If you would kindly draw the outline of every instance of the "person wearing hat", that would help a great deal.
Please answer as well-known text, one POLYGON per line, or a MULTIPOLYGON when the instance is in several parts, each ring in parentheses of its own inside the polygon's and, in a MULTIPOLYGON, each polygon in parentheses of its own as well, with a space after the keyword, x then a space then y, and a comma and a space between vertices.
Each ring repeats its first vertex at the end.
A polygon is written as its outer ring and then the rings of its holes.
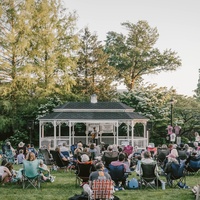
POLYGON ((18 155, 21 148, 23 150, 23 154, 26 156, 27 151, 26 147, 24 142, 23 144, 22 140, 18 145, 17 149, 17 153, 18 155))

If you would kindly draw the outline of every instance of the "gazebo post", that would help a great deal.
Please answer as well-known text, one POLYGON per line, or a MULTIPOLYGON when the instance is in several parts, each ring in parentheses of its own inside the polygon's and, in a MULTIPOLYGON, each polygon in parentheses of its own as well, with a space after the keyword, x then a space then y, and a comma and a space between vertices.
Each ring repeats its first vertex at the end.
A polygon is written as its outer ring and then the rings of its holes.
POLYGON ((56 144, 56 121, 54 119, 53 123, 54 129, 54 149, 55 149, 57 145, 56 144))
POLYGON ((134 123, 132 119, 131 124, 131 142, 132 144, 130 145, 134 146, 134 123))

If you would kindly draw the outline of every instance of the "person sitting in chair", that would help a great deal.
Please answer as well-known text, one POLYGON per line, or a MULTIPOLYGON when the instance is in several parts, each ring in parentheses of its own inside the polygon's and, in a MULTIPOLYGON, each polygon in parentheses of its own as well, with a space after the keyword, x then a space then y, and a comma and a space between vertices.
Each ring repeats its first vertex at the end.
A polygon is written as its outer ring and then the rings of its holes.
POLYGON ((104 167, 103 163, 100 162, 95 165, 96 171, 92 172, 89 177, 89 184, 84 184, 83 187, 84 192, 88 194, 90 197, 92 194, 92 182, 95 180, 112 180, 110 175, 106 172, 104 171, 104 167))
POLYGON ((117 161, 113 161, 112 160, 111 165, 116 166, 122 165, 123 163, 125 171, 125 172, 129 173, 130 171, 129 167, 125 162, 125 157, 124 153, 120 153, 118 157, 118 160, 117 161))
MULTIPOLYGON (((158 181, 158 186, 161 186, 161 182, 159 178, 158 171, 159 171, 158 168, 156 161, 153 160, 151 156, 151 153, 149 151, 145 151, 143 155, 144 156, 141 161, 141 165, 142 163, 145 164, 156 164, 155 171, 155 175, 156 175, 158 180, 155 181, 158 181)), ((142 175, 142 168, 139 169, 141 169, 140 172, 142 175)))
POLYGON ((0 166, 0 184, 1 182, 3 186, 5 184, 3 183, 9 182, 9 179, 12 175, 11 171, 7 168, 9 167, 4 166, 0 166))

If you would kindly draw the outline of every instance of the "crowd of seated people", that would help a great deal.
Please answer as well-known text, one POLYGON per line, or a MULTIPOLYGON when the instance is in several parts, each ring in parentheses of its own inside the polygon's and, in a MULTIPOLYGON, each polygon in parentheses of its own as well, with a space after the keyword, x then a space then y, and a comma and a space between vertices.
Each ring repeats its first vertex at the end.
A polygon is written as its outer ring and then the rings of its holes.
MULTIPOLYGON (((162 145, 157 149, 156 153, 151 154, 151 153, 148 149, 138 150, 137 147, 133 147, 130 145, 127 146, 127 148, 121 146, 113 145, 108 145, 106 150, 104 147, 100 148, 100 146, 92 143, 84 146, 81 142, 78 142, 73 154, 70 155, 70 150, 67 148, 65 143, 55 149, 55 150, 59 152, 64 162, 71 162, 70 157, 73 156, 73 164, 75 165, 79 162, 93 162, 94 166, 98 163, 102 163, 105 167, 104 168, 104 172, 109 174, 109 164, 114 165, 112 166, 124 165, 125 172, 130 173, 132 168, 135 169, 136 174, 140 175, 141 171, 140 167, 142 162, 143 163, 158 162, 158 158, 159 154, 164 153, 158 149, 166 150, 167 154, 163 154, 164 156, 163 165, 160 165, 165 173, 169 173, 170 165, 173 162, 179 164, 183 164, 187 165, 190 159, 199 159, 200 153, 197 147, 191 148, 186 144, 174 145, 176 144, 162 145), (135 159, 135 163, 131 162, 135 159), (180 152, 183 153, 185 154, 180 154, 180 152)), ((26 155, 34 154, 35 158, 37 158, 37 152, 32 145, 26 145, 22 142, 20 142, 15 152, 16 152, 17 163, 22 164, 24 159, 27 159, 26 155)), ((156 169, 158 173, 158 166, 157 166, 156 169)), ((4 180, 4 178, 1 179, 4 180)))

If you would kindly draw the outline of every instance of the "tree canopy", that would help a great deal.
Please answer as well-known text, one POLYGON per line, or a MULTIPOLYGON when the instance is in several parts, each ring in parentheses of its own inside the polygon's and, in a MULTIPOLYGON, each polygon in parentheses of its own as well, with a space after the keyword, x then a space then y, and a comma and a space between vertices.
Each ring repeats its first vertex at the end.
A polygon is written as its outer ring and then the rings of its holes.
POLYGON ((121 23, 122 25, 128 32, 127 36, 120 33, 117 33, 112 31, 107 33, 107 37, 105 47, 105 51, 109 56, 109 64, 115 67, 118 71, 118 80, 123 80, 128 89, 133 89, 136 81, 142 78, 143 75, 150 74, 157 74, 164 71, 170 71, 175 70, 181 65, 181 61, 179 57, 176 52, 172 51, 171 49, 167 49, 161 52, 158 48, 154 47, 157 41, 159 36, 157 28, 151 28, 146 21, 139 21, 135 24, 128 22, 121 23))

